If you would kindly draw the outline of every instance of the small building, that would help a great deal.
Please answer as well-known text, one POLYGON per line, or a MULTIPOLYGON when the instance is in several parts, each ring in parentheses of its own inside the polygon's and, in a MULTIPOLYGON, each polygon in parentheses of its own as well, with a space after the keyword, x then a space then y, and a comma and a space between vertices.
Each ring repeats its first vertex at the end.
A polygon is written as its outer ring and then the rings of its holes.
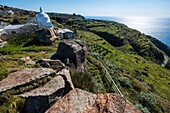
POLYGON ((20 25, 9 25, 4 28, 5 32, 9 35, 10 34, 16 34, 21 32, 21 28, 25 25, 22 24, 20 25))
POLYGON ((32 23, 28 24, 24 24, 12 25, 5 26, 0 32, 0 35, 8 35, 22 33, 26 33, 37 29, 38 26, 35 24, 30 24, 32 23))
POLYGON ((60 35, 60 39, 73 39, 74 37, 74 32, 68 29, 66 29, 58 28, 58 31, 60 35))

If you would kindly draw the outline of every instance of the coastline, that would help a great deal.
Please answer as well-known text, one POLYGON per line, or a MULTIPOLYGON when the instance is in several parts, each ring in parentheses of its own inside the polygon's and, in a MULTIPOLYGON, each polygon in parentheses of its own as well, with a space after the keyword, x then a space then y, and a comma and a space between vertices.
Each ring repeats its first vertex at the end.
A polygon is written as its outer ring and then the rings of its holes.
POLYGON ((130 28, 135 29, 147 35, 151 36, 155 38, 166 45, 170 47, 170 39, 169 41, 170 33, 170 22, 168 21, 170 18, 170 17, 119 17, 103 16, 85 16, 86 19, 92 19, 101 20, 112 21, 124 24, 128 26, 130 28))

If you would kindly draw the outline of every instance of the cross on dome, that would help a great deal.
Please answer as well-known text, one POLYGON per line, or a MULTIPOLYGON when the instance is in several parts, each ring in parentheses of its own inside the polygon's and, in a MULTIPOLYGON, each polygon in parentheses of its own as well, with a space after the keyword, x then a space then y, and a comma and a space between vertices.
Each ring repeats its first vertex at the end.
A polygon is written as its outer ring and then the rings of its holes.
POLYGON ((41 7, 40 6, 40 11, 42 14, 43 11, 41 7))
POLYGON ((36 16, 37 23, 39 24, 39 27, 44 27, 45 29, 45 27, 49 28, 53 26, 52 22, 51 22, 49 17, 47 13, 46 15, 45 11, 44 13, 43 10, 40 6, 40 11, 36 16))

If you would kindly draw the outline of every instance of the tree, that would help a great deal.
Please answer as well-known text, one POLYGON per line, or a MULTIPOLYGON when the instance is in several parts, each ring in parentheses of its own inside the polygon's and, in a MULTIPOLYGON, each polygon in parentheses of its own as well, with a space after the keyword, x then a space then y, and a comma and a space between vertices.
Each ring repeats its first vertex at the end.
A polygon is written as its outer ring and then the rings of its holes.
POLYGON ((75 12, 74 14, 73 12, 73 16, 76 16, 75 12))
POLYGON ((12 24, 20 24, 21 23, 19 18, 15 17, 14 17, 11 23, 12 24))

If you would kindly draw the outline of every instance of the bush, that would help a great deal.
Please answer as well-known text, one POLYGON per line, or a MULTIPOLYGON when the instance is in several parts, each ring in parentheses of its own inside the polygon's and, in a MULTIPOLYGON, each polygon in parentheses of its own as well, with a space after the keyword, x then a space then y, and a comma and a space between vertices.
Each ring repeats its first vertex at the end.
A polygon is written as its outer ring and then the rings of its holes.
POLYGON ((129 78, 125 77, 119 77, 118 82, 119 80, 119 82, 122 87, 131 88, 132 87, 132 83, 129 78))
POLYGON ((132 79, 133 85, 133 89, 134 89, 138 92, 140 93, 142 91, 146 92, 148 90, 146 86, 144 85, 145 84, 140 81, 136 79, 132 79))
POLYGON ((11 22, 11 24, 21 24, 20 19, 16 17, 15 16, 11 22))
POLYGON ((72 71, 71 75, 73 83, 74 83, 74 86, 82 89, 90 90, 93 84, 91 77, 90 78, 88 73, 81 73, 76 71, 72 71))
MULTIPOLYGON (((6 68, 6 67, 2 62, 4 61, 0 61, 1 62, 0 65, 0 80, 4 79, 9 73, 9 72, 6 68)), ((0 101, 0 103, 1 103, 1 102, 0 101)))
POLYGON ((82 72, 78 72, 74 70, 74 72, 72 69, 71 73, 71 77, 75 87, 78 88, 94 93, 104 93, 105 91, 103 90, 103 86, 100 80, 99 79, 101 78, 94 77, 92 73, 87 72, 83 72, 82 74, 82 72))
POLYGON ((55 27, 62 28, 63 28, 63 25, 59 23, 55 20, 51 20, 51 21, 55 27))
POLYGON ((144 113, 150 113, 150 112, 147 108, 142 106, 142 105, 138 103, 134 105, 136 106, 136 107, 144 113))
POLYGON ((151 112, 157 113, 160 112, 159 107, 158 109, 158 104, 156 99, 152 94, 148 93, 141 92, 139 96, 139 103, 140 103, 145 107, 151 112))
POLYGON ((28 33, 26 34, 25 34, 11 38, 8 40, 9 44, 15 46, 20 46, 25 47, 23 46, 28 46, 31 41, 31 45, 35 44, 33 42, 33 41, 35 38, 35 34, 33 33, 28 33))

